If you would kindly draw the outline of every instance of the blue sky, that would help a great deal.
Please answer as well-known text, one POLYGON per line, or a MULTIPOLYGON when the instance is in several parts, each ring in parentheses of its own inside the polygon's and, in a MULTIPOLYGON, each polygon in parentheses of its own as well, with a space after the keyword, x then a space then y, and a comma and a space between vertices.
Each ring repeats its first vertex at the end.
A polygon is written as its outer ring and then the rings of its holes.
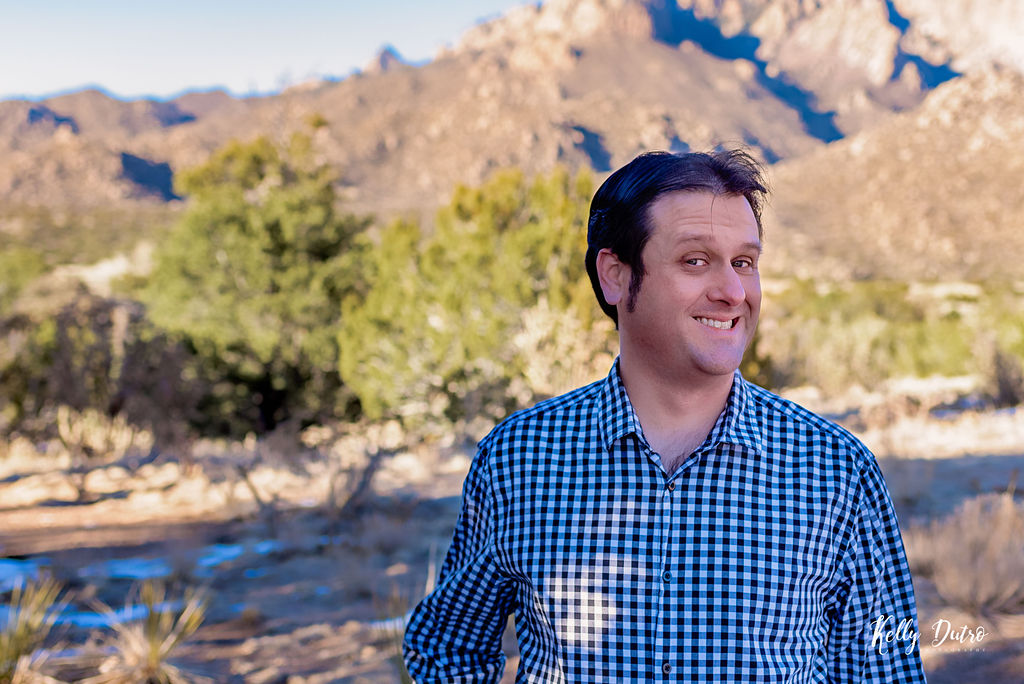
POLYGON ((171 96, 185 90, 224 87, 236 94, 273 91, 317 76, 344 76, 366 65, 383 44, 393 44, 408 60, 426 60, 484 17, 492 17, 527 0, 447 0, 441 3, 409 0, 293 0, 287 3, 262 0, 180 0, 159 3, 146 0, 55 0, 37 3, 30 0, 0 0, 0 99, 22 96, 34 98, 96 85, 120 97, 171 96))

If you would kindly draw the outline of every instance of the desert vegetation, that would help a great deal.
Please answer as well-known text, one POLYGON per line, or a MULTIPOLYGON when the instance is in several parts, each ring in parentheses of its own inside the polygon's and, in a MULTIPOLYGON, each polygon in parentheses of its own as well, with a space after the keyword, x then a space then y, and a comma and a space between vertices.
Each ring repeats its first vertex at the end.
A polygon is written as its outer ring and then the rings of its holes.
POLYGON ((9 683, 31 681, 29 672, 38 672, 41 648, 53 645, 51 635, 56 617, 60 610, 61 585, 50 576, 37 580, 18 580, 11 589, 8 606, 0 626, 0 682, 9 683))
POLYGON ((1001 493, 984 494, 964 501, 953 514, 926 524, 919 524, 909 529, 906 542, 913 571, 934 581, 936 589, 945 601, 969 612, 984 615, 1020 613, 1024 607, 1024 505, 1014 499, 1014 491, 1010 489, 1001 493))
POLYGON ((76 645, 54 640, 56 622, 67 603, 62 585, 50 576, 35 580, 22 580, 14 587, 6 619, 0 623, 0 682, 7 684, 63 684, 71 681, 95 684, 198 684, 211 680, 173 664, 180 646, 192 636, 204 620, 205 602, 199 593, 190 589, 179 602, 171 602, 165 586, 159 581, 146 581, 133 588, 139 603, 130 598, 122 611, 127 619, 110 607, 102 604, 98 607, 108 626, 108 633, 102 640, 76 645))

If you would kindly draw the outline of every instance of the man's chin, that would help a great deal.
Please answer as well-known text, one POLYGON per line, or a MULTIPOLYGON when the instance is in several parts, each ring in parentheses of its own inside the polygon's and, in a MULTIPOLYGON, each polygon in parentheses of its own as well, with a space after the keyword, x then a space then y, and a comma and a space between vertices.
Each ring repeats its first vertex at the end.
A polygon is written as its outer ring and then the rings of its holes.
POLYGON ((743 350, 734 350, 728 353, 710 355, 701 360, 699 366, 705 375, 712 376, 732 376, 736 370, 740 367, 743 359, 743 350))

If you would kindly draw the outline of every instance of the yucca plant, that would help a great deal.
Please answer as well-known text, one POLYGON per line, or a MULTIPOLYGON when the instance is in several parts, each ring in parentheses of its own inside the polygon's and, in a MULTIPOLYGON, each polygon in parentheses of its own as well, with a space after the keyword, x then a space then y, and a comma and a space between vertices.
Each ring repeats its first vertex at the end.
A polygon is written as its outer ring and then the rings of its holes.
POLYGON ((15 673, 19 672, 19 679, 24 678, 29 670, 35 671, 33 656, 44 644, 50 636, 57 616, 64 607, 59 598, 63 588, 58 581, 47 575, 35 580, 20 581, 13 589, 6 617, 0 625, 0 684, 7 684, 15 681, 15 673))
MULTIPOLYGON (((122 623, 110 607, 100 604, 96 608, 108 617, 114 634, 110 646, 113 652, 102 664, 98 674, 83 680, 83 684, 194 684, 211 680, 186 671, 171 662, 174 652, 197 631, 205 618, 206 600, 200 591, 187 590, 179 608, 173 607, 168 600, 166 588, 162 582, 150 580, 139 585, 138 594, 139 603, 145 610, 145 617, 140 620, 122 623)), ((126 612, 131 613, 135 607, 129 599, 126 612)))
POLYGON ((11 679, 11 684, 66 684, 61 680, 46 674, 50 659, 49 654, 45 651, 39 650, 30 655, 24 655, 18 660, 11 679))

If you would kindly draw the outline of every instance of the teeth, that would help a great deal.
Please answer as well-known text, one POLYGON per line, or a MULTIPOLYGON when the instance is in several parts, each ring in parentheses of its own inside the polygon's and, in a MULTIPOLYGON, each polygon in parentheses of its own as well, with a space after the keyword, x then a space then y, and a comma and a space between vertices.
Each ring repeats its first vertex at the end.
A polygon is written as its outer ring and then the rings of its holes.
POLYGON ((695 320, 707 326, 719 329, 731 329, 733 326, 733 320, 725 321, 720 321, 708 318, 699 317, 695 320))

